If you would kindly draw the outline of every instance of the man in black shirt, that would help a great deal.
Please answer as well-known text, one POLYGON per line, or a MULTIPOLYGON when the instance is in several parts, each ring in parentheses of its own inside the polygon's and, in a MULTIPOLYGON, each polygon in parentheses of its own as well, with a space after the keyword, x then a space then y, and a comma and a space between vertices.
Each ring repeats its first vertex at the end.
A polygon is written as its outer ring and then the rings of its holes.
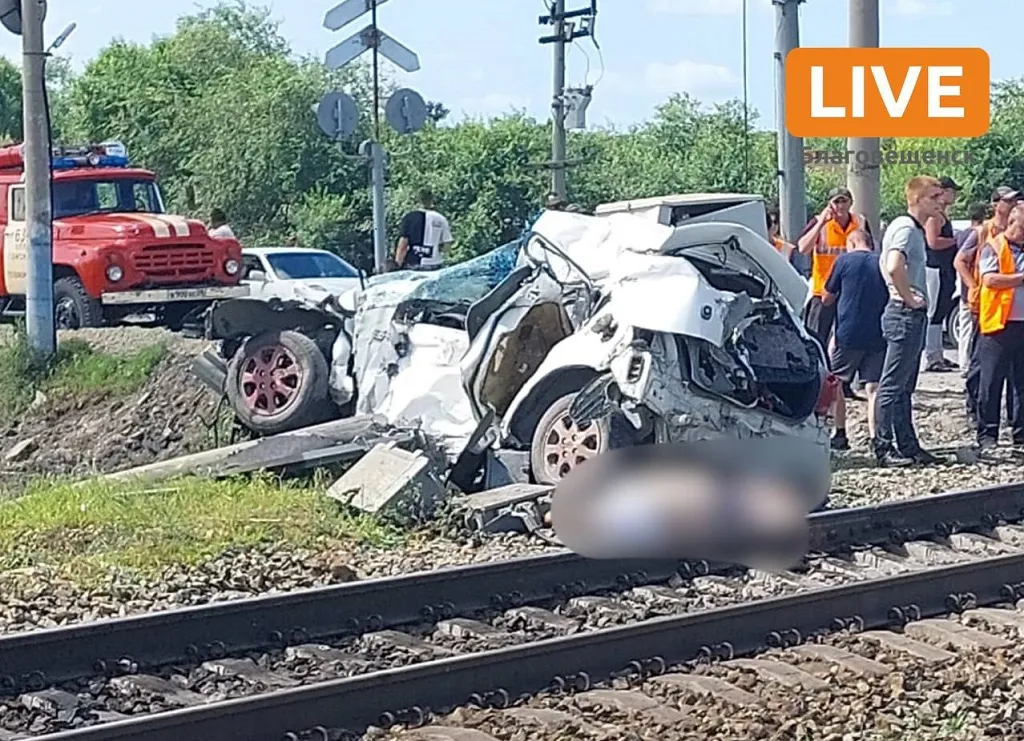
POLYGON ((423 188, 419 193, 419 201, 421 208, 409 212, 403 217, 400 228, 400 237, 396 248, 395 259, 397 269, 418 270, 437 270, 443 266, 443 251, 453 242, 448 221, 443 215, 434 210, 434 200, 432 192, 423 188))
POLYGON ((929 277, 929 305, 930 319, 926 337, 925 355, 927 364, 925 370, 933 372, 945 372, 955 370, 956 365, 945 359, 943 352, 943 326, 947 317, 953 308, 957 277, 954 262, 957 251, 954 231, 947 212, 959 194, 960 187, 951 177, 944 177, 939 179, 943 192, 944 209, 942 214, 932 217, 925 225, 927 240, 927 265, 929 277))

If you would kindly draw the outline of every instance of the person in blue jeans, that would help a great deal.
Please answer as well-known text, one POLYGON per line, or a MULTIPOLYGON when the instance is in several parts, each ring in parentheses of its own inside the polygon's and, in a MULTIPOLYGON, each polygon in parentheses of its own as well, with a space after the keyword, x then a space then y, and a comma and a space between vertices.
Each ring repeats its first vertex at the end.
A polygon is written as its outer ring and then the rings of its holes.
MULTIPOLYGON (((881 318, 888 301, 888 289, 880 269, 879 256, 873 251, 871 237, 863 230, 855 230, 847 239, 848 251, 838 257, 826 283, 823 300, 826 305, 836 304, 836 323, 830 356, 832 371, 845 384, 851 384, 858 374, 864 385, 868 403, 867 423, 870 439, 876 436, 875 412, 874 407, 877 388, 885 359, 886 343, 881 331, 881 318)), ((832 438, 832 449, 845 450, 850 448, 846 428, 846 398, 841 394, 835 404, 835 432, 832 438)))
POLYGON ((941 213, 943 208, 943 190, 938 179, 928 176, 919 176, 910 180, 905 187, 907 212, 892 221, 884 235, 879 265, 890 296, 881 319, 882 334, 886 341, 886 353, 876 398, 876 433, 874 451, 878 466, 890 466, 937 463, 939 459, 922 448, 913 425, 912 400, 917 384, 928 321, 926 263, 926 239, 923 225, 928 219, 941 213))

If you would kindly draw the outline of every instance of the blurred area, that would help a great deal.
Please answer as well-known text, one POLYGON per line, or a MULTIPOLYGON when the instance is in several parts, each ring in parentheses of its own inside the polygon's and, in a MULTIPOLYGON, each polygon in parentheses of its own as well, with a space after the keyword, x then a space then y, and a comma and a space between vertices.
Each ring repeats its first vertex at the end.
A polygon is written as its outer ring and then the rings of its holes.
POLYGON ((796 565, 807 551, 809 503, 823 501, 822 489, 828 486, 827 470, 822 472, 806 441, 794 438, 703 442, 686 444, 650 446, 606 452, 570 473, 555 490, 551 512, 552 524, 560 540, 577 554, 591 558, 661 558, 718 561, 778 571, 796 565))

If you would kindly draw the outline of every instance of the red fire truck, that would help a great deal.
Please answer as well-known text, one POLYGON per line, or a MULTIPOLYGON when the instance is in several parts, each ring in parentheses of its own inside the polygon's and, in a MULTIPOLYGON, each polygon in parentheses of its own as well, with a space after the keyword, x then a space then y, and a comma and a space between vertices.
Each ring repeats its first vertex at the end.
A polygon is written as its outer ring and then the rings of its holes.
MULTIPOLYGON (((52 228, 55 317, 58 328, 96 327, 118 322, 134 315, 151 315, 164 324, 177 329, 215 300, 247 295, 247 287, 240 285, 241 245, 235 240, 210 237, 203 223, 166 213, 154 172, 131 167, 125 147, 117 141, 75 148, 55 147, 52 154, 52 228)), ((24 312, 29 247, 22 145, 0 147, 0 315, 17 316, 24 312)))

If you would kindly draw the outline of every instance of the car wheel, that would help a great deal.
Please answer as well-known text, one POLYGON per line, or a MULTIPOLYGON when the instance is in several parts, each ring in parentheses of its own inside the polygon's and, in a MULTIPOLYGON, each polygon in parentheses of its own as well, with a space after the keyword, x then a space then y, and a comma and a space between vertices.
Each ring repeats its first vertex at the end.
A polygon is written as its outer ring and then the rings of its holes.
POLYGON ((957 304, 948 314, 944 323, 944 328, 945 340, 951 349, 959 348, 960 322, 959 306, 957 304))
POLYGON ((104 326, 105 322, 102 304, 88 294, 80 280, 76 277, 67 277, 56 280, 53 286, 54 312, 54 322, 57 329, 77 329, 104 326))
POLYGON ((530 454, 530 465, 533 478, 538 484, 555 485, 578 466, 608 450, 632 445, 632 427, 619 415, 578 425, 569 417, 569 409, 578 392, 572 392, 555 400, 540 417, 533 433, 530 454))
POLYGON ((248 338, 235 353, 228 367, 226 392, 238 418, 249 430, 265 436, 290 431, 323 421, 332 407, 329 398, 329 371, 326 359, 314 341, 300 333, 286 330, 266 333, 248 338))

